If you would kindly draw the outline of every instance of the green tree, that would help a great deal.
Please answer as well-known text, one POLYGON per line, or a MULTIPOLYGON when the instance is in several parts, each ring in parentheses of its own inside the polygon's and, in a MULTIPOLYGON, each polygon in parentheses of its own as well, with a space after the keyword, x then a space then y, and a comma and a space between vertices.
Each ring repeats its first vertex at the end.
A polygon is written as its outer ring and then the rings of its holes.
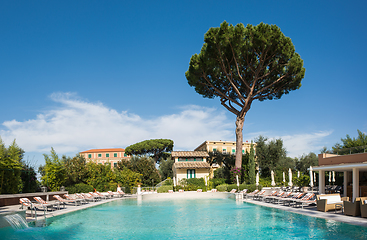
POLYGON ((153 159, 154 159, 155 163, 159 163, 160 160, 163 155, 167 152, 171 152, 173 149, 174 142, 172 140, 168 139, 153 139, 149 140, 146 140, 129 146, 125 149, 125 153, 129 155, 142 155, 151 154, 153 159))
POLYGON ((248 167, 249 168, 248 172, 249 182, 251 184, 255 184, 256 180, 255 171, 255 161, 254 150, 252 142, 251 143, 249 158, 249 162, 248 167))
POLYGON ((118 161, 117 168, 120 170, 124 170, 122 169, 127 168, 133 171, 141 174, 141 183, 145 186, 152 186, 157 184, 161 181, 158 171, 155 167, 154 160, 151 158, 144 156, 140 157, 136 156, 132 156, 129 160, 124 160, 124 159, 119 162, 118 161))
POLYGON ((17 145, 15 139, 12 143, 7 149, 1 138, 0 139, 0 194, 8 193, 12 194, 22 192, 23 185, 21 177, 22 164, 21 163, 23 157, 24 151, 17 145))
POLYGON ((309 170, 306 170, 311 166, 318 166, 318 157, 315 153, 311 152, 310 153, 306 155, 302 155, 299 159, 296 159, 296 169, 306 175, 309 174, 309 170))
POLYGON ((87 170, 86 161, 84 157, 79 155, 79 154, 72 158, 63 156, 62 160, 64 165, 66 169, 66 175, 65 186, 71 186, 80 183, 85 183, 85 179, 87 172, 87 170))
POLYGON ((172 167, 174 163, 174 159, 173 159, 170 157, 164 160, 161 160, 159 167, 159 172, 162 180, 169 178, 173 178, 173 172, 172 167))
POLYGON ((31 193, 36 192, 39 187, 39 183, 37 179, 35 168, 28 162, 22 162, 22 164, 21 179, 23 184, 22 193, 31 193))
POLYGON ((256 144, 256 155, 258 164, 261 171, 260 171, 262 178, 266 178, 271 176, 271 170, 279 172, 287 171, 289 167, 295 167, 290 163, 286 162, 291 160, 286 158, 286 150, 283 146, 283 142, 281 139, 277 139, 267 142, 268 138, 260 136, 255 140, 256 144))
POLYGON ((43 185, 48 187, 51 191, 59 191, 61 186, 64 186, 66 178, 67 178, 65 165, 64 165, 63 161, 60 160, 56 152, 52 147, 51 150, 50 155, 46 154, 44 154, 45 164, 44 166, 40 166, 39 171, 42 176, 41 177, 42 183, 43 185))
POLYGON ((233 26, 224 21, 219 28, 210 28, 204 37, 204 44, 199 54, 191 56, 189 68, 185 75, 190 86, 195 87, 196 92, 207 98, 219 97, 222 105, 236 116, 236 168, 241 167, 242 156, 243 128, 246 113, 248 112, 253 101, 257 100, 261 101, 265 100, 280 99, 283 95, 300 88, 305 72, 303 65, 303 61, 296 52, 293 44, 290 38, 285 36, 277 26, 261 23, 256 26, 248 24, 245 28, 241 23, 233 26))
POLYGON ((332 147, 333 153, 335 153, 341 155, 354 153, 365 152, 367 148, 367 135, 359 130, 357 129, 358 134, 358 138, 351 138, 347 133, 346 138, 341 138, 342 144, 338 143, 337 143, 332 147))

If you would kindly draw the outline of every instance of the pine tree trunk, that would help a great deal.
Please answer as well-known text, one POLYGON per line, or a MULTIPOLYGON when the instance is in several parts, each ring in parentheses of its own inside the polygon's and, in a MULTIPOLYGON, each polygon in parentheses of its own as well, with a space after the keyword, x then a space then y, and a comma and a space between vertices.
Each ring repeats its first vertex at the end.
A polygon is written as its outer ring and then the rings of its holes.
POLYGON ((242 117, 237 116, 236 121, 236 155, 235 166, 236 168, 240 168, 242 165, 242 153, 243 135, 243 131, 244 119, 245 121, 244 116, 242 117))

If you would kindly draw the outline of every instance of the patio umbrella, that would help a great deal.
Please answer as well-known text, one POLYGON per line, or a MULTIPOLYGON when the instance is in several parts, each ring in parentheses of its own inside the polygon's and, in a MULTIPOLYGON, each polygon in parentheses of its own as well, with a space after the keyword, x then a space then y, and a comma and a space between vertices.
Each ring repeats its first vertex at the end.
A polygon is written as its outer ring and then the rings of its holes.
POLYGON ((312 167, 311 165, 310 168, 310 186, 312 189, 314 185, 313 180, 312 167))
POLYGON ((298 171, 298 179, 300 176, 300 171, 298 171))
POLYGON ((275 184, 274 177, 274 173, 272 169, 271 174, 271 184, 274 188, 275 184))
POLYGON ((176 180, 174 176, 173 178, 173 184, 175 188, 176 186, 176 180))
POLYGON ((260 185, 259 184, 259 172, 257 172, 256 177, 256 186, 260 185))
POLYGON ((283 183, 285 183, 285 172, 283 172, 283 183))
POLYGON ((238 186, 239 188, 239 182, 238 175, 236 175, 237 188, 238 186))
POLYGON ((289 182, 288 184, 291 188, 293 184, 292 181, 292 172, 290 168, 289 169, 289 182))
POLYGON ((316 184, 316 172, 314 172, 314 181, 316 184))
POLYGON ((329 185, 331 182, 331 178, 332 172, 330 170, 329 175, 329 185))
POLYGON ((333 171, 332 174, 333 175, 332 182, 335 183, 335 171, 333 171))

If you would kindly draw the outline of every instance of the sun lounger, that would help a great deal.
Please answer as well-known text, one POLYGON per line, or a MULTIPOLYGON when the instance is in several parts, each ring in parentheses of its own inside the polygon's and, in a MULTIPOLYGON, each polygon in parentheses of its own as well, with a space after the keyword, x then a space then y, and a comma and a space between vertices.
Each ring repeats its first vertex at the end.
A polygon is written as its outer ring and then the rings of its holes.
POLYGON ((287 202, 290 207, 290 204, 292 201, 296 199, 300 199, 304 194, 305 193, 292 193, 289 197, 281 199, 279 199, 279 203, 281 203, 282 202, 284 206, 287 202))
POLYGON ((173 193, 173 190, 168 190, 168 193, 173 193))
POLYGON ((33 217, 33 214, 32 209, 33 209, 35 213, 35 217, 37 220, 37 208, 40 209, 38 208, 43 208, 44 214, 45 215, 47 210, 48 209, 44 207, 40 204, 33 203, 27 198, 21 198, 19 199, 21 206, 22 210, 24 206, 30 209, 31 211, 31 217, 33 217))
POLYGON ((184 192, 184 190, 183 189, 179 189, 179 192, 184 192))
MULTIPOLYGON (((60 206, 58 202, 48 202, 44 201, 41 197, 34 197, 35 200, 44 207, 46 207, 46 209, 50 208, 48 207, 60 209, 60 206)), ((47 212, 47 210, 45 211, 47 212)))
POLYGON ((202 192, 202 189, 197 189, 197 192, 202 192))
POLYGON ((255 194, 259 192, 259 190, 254 190, 253 192, 245 194, 246 199, 250 197, 251 198, 252 197, 253 198, 255 194))
POLYGON ((98 198, 94 196, 89 193, 81 193, 81 197, 82 195, 84 199, 89 201, 93 201, 94 202, 98 200, 98 198))
POLYGON ((237 190, 235 189, 233 189, 229 192, 232 193, 236 193, 237 190))
POLYGON ((58 195, 54 195, 53 197, 60 203, 58 204, 63 204, 65 209, 66 203, 72 203, 76 206, 77 206, 77 202, 76 200, 72 200, 64 199, 58 195))
POLYGON ((276 197, 279 196, 279 197, 285 193, 283 191, 277 192, 279 191, 272 191, 271 194, 266 195, 262 197, 262 200, 265 202, 271 202, 275 196, 276 197))
POLYGON ((102 196, 101 196, 98 194, 94 192, 89 192, 90 195, 94 197, 94 198, 98 200, 102 200, 102 196))
POLYGON ((123 195, 117 192, 107 191, 107 193, 112 197, 116 197, 114 196, 120 197, 123 195))
POLYGON ((122 190, 121 190, 117 190, 117 193, 121 195, 122 198, 125 194, 122 190))
POLYGON ((316 204, 316 200, 315 195, 314 193, 308 193, 300 199, 297 199, 293 200, 294 206, 297 207, 299 205, 303 206, 301 207, 307 206, 312 204, 316 204))
POLYGON ((211 192, 217 192, 217 189, 211 189, 211 192))
POLYGON ((85 203, 87 202, 80 198, 74 198, 72 197, 68 194, 64 194, 64 196, 66 199, 76 201, 81 203, 81 205, 84 201, 85 203))
POLYGON ((292 192, 282 192, 278 195, 280 196, 274 196, 271 198, 271 202, 275 204, 279 204, 280 202, 280 200, 286 199, 290 197, 292 194, 292 192))
POLYGON ((264 195, 266 191, 264 190, 262 190, 260 191, 253 196, 253 200, 260 200, 260 196, 264 195))
POLYGON ((102 198, 107 199, 108 196, 109 198, 109 195, 106 195, 97 191, 95 193, 102 198))

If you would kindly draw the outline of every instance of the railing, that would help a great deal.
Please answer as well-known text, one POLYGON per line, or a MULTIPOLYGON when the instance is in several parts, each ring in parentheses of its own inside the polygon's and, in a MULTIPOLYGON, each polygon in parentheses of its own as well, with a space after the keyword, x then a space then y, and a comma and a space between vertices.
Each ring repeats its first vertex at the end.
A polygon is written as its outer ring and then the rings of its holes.
MULTIPOLYGON (((141 187, 141 192, 155 192, 158 188, 159 187, 141 187)), ((137 189, 139 188, 135 187, 133 189, 133 194, 136 194, 137 193, 137 189)))

